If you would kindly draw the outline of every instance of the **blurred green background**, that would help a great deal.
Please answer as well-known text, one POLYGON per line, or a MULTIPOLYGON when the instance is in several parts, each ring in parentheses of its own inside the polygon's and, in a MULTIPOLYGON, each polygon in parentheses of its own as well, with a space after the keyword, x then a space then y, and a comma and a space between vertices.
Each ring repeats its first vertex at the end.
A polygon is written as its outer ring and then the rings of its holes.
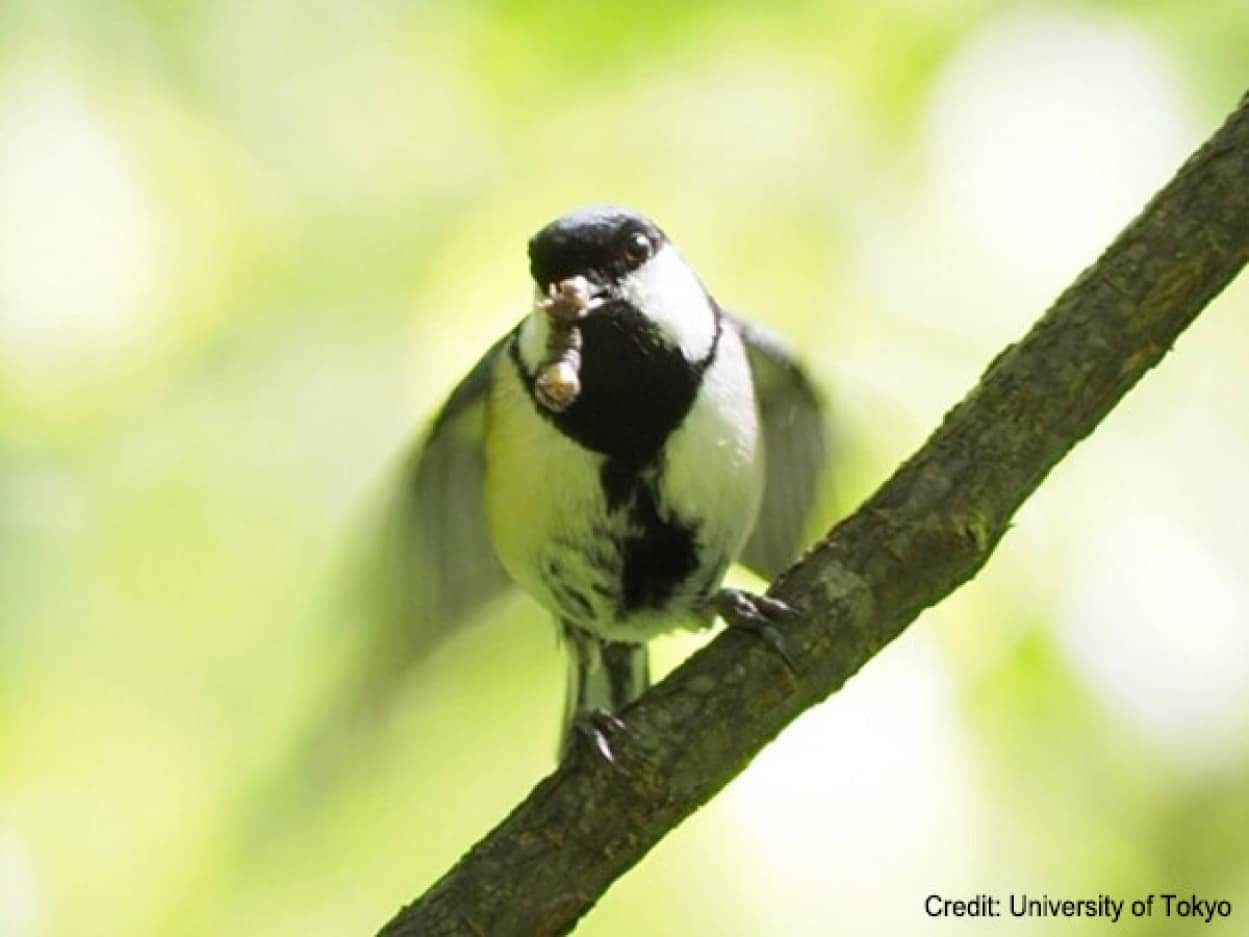
MULTIPOLYGON (((523 242, 541 223, 585 201, 619 201, 656 216, 722 300, 787 333, 835 401, 844 456, 824 524, 867 494, 1209 133, 1249 85, 1249 5, 1243 1, 638 3, 0 0, 0 935, 367 935, 423 889, 550 769, 564 668, 545 616, 521 596, 446 646, 411 681, 390 725, 331 784, 290 778, 297 742, 321 707, 342 637, 324 623, 325 588, 362 496, 477 355, 521 313, 529 294, 523 242)), ((765 935, 1108 932, 1107 922, 938 922, 923 916, 925 896, 1021 891, 1076 898, 1172 891, 1233 900, 1236 917, 1211 933, 1244 933, 1249 906, 1249 414, 1249 289, 1242 282, 1217 301, 1159 370, 1044 484, 980 578, 921 620, 828 703, 807 714, 721 796, 662 844, 582 922, 582 935, 765 935)), ((1205 924, 1159 919, 1117 925, 1116 934, 1205 934, 1205 924)), ((702 639, 674 637, 657 651, 668 668, 702 639)))

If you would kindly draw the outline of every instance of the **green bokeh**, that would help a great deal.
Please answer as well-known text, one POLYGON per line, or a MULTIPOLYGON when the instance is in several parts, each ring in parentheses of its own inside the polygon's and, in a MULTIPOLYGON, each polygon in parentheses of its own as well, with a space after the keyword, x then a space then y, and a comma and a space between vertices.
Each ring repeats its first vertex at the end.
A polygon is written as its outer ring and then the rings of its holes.
MULTIPOLYGON (((1087 173, 1093 195, 1157 153, 1114 151, 1115 136, 1166 125, 1173 145, 1156 186, 1244 92, 1249 7, 1239 0, 1138 2, 631 3, 9 2, 0 5, 0 935, 364 935, 431 882, 550 768, 564 668, 544 615, 520 596, 441 649, 409 683, 385 735, 364 742, 346 770, 301 774, 298 744, 323 708, 344 641, 324 614, 334 572, 366 492, 459 376, 524 307, 526 236, 557 213, 587 201, 623 201, 657 217, 721 299, 788 335, 834 400, 842 456, 821 522, 857 504, 1094 253, 1029 266, 1055 239, 1038 228, 1026 185, 991 194, 1019 223, 992 236, 942 195, 939 135, 976 87, 1052 87, 1089 41, 1090 96, 1119 94, 1138 69, 1173 97, 1138 99, 1107 123, 1036 127, 1037 135, 1120 160, 1087 173), (1014 49, 1031 34, 1054 46, 1052 71, 1004 53, 989 72, 975 50, 1014 49), (979 61, 970 86, 953 78, 979 61)), ((1233 901, 1242 928, 1249 901, 1249 699, 1238 689, 1227 621, 1245 633, 1249 387, 1244 380, 1246 289, 1236 286, 1027 508, 985 573, 889 649, 840 695, 802 720, 721 797, 663 843, 581 925, 584 935, 965 933, 966 923, 925 919, 923 897, 1026 890, 1074 897, 1192 891, 1233 901), (1140 644, 1099 642, 1158 606, 1192 610, 1140 644), (1170 647, 1177 668, 1154 696, 1178 696, 1174 718, 1140 689, 1170 647)), ((1070 239, 1102 243, 1149 191, 1128 197, 1108 232, 1070 204, 1070 239)), ((1206 933, 1190 920, 1121 923, 1116 934, 1206 933)), ((674 636, 657 650, 665 670, 703 639, 674 636)), ((1063 922, 1002 922, 996 933, 1066 933, 1063 922)))

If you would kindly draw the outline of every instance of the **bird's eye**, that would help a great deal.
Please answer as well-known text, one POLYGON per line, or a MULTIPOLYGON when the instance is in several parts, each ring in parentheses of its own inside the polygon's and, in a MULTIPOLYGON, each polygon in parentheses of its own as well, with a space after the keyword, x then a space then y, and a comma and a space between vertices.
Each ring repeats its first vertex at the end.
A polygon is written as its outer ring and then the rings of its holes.
POLYGON ((628 258, 635 263, 639 264, 650 258, 654 248, 650 239, 644 233, 638 232, 629 237, 625 245, 625 252, 628 258))

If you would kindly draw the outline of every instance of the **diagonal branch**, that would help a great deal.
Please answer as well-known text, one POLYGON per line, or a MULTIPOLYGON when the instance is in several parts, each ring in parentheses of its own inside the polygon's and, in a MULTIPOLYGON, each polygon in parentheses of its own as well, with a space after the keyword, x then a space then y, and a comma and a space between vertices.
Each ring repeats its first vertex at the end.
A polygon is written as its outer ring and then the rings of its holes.
POLYGON ((381 932, 388 937, 450 935, 550 935, 567 933, 608 887, 674 827, 742 771, 755 754, 801 712, 830 695, 919 614, 973 576, 990 556, 1016 509, 1061 458, 1101 420, 1249 259, 1249 95, 1219 131, 1199 150, 1092 267, 1085 271, 1020 342, 1005 349, 925 444, 859 510, 836 526, 803 560, 774 583, 771 592, 802 612, 787 633, 787 647, 798 671, 791 675, 775 653, 741 633, 725 632, 627 710, 627 729, 612 738, 618 768, 587 751, 574 754, 422 897, 399 913, 381 932))

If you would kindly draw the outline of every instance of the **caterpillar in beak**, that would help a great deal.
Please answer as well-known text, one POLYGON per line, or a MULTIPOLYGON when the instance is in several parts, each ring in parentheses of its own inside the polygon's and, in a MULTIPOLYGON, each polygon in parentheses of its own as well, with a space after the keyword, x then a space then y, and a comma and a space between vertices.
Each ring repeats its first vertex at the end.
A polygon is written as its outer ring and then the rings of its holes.
POLYGON ((550 324, 547 341, 546 356, 535 377, 534 392, 538 402, 552 412, 561 413, 574 403, 580 394, 581 336, 577 323, 587 312, 591 305, 590 285, 584 276, 577 275, 552 284, 547 288, 547 296, 538 303, 538 308, 548 316, 550 324))

